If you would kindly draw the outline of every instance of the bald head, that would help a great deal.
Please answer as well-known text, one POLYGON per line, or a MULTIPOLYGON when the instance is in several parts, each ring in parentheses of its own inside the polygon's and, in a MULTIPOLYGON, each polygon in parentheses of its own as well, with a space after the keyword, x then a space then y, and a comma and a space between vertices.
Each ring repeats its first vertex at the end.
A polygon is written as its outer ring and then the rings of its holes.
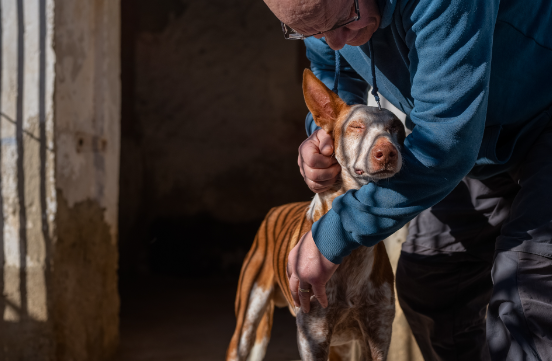
POLYGON ((344 18, 348 15, 351 9, 350 0, 265 0, 265 2, 276 16, 283 22, 301 33, 310 34, 331 28, 335 25, 335 21, 339 20, 339 17, 344 18))
POLYGON ((359 0, 360 20, 338 29, 331 31, 326 31, 354 16, 354 0, 264 0, 276 17, 299 33, 308 35, 320 32, 325 32, 316 38, 325 37, 329 46, 337 51, 346 44, 356 46, 366 43, 379 26, 380 20, 379 10, 375 0, 359 0))

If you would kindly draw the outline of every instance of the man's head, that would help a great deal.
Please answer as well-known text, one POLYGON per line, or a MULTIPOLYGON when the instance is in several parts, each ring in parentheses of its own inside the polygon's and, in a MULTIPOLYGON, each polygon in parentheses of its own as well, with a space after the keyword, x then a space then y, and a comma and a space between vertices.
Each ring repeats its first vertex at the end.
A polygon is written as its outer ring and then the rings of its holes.
MULTIPOLYGON (((275 15, 283 22, 301 34, 313 34, 330 29, 354 15, 354 0, 264 0, 275 15)), ((366 43, 379 26, 381 18, 376 0, 359 0, 360 20, 353 22, 346 26, 314 36, 318 38, 325 37, 328 44, 333 50, 339 50, 346 45, 358 46, 366 43)))

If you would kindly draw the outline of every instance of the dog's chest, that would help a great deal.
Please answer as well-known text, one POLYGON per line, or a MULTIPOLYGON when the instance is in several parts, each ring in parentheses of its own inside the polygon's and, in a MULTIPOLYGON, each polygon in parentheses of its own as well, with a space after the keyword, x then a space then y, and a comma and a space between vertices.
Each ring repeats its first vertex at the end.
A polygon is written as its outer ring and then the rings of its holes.
POLYGON ((344 259, 342 263, 330 280, 326 287, 329 302, 334 302, 337 304, 343 304, 350 308, 365 302, 369 302, 374 290, 374 285, 372 281, 372 272, 375 259, 375 253, 372 248, 364 247, 360 247, 344 259))
POLYGON ((363 338, 362 324, 371 324, 377 328, 386 328, 385 320, 381 316, 389 313, 394 314, 394 295, 393 284, 386 272, 380 272, 389 261, 387 255, 381 245, 373 248, 361 247, 345 258, 343 262, 328 283, 326 288, 329 304, 325 317, 329 323, 335 325, 332 335, 331 344, 338 345, 350 342, 351 340, 363 338))

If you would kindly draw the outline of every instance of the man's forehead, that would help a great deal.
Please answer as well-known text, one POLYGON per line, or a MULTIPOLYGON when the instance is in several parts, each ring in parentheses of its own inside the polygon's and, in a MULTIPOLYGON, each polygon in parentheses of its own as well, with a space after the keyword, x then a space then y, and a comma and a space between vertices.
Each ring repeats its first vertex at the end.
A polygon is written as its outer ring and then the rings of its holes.
POLYGON ((345 0, 265 0, 265 2, 276 16, 283 22, 293 27, 294 26, 300 30, 303 26, 307 28, 321 26, 332 26, 335 21, 342 16, 344 12, 348 12, 349 9, 344 9, 344 5, 348 2, 345 0))

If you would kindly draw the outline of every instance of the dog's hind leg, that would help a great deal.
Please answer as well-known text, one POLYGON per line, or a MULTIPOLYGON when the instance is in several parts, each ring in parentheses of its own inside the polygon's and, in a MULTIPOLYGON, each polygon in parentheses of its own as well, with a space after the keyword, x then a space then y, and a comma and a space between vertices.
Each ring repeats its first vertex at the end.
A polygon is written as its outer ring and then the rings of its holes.
MULTIPOLYGON (((262 360, 269 340, 271 331, 274 306, 273 298, 274 286, 255 282, 252 287, 247 298, 242 298, 239 302, 241 303, 236 313, 238 319, 237 326, 229 346, 227 353, 227 361, 262 360)), ((236 297, 240 297, 239 293, 236 297)))
POLYGON ((242 268, 236 298, 235 308, 237 323, 235 331, 227 351, 226 361, 243 361, 248 360, 248 356, 255 356, 255 360, 261 360, 264 355, 264 351, 270 335, 270 329, 272 325, 272 317, 274 305, 273 299, 274 289, 274 273, 270 257, 267 257, 268 241, 263 237, 266 221, 261 225, 251 249, 245 259, 242 268))
POLYGON ((390 344, 392 331, 392 325, 395 312, 394 297, 392 297, 392 285, 388 285, 388 292, 391 296, 387 299, 382 299, 377 309, 373 307, 365 314, 365 318, 359 320, 359 325, 361 329, 363 337, 361 344, 362 353, 365 360, 382 361, 387 360, 387 356, 390 344))
POLYGON ((329 361, 362 361, 360 343, 356 340, 354 340, 345 344, 334 346, 330 346, 330 350, 329 361))
POLYGON ((254 344, 250 351, 248 356, 247 361, 261 361, 265 357, 266 351, 270 338, 273 320, 274 306, 273 300, 270 300, 259 324, 257 330, 254 344))

